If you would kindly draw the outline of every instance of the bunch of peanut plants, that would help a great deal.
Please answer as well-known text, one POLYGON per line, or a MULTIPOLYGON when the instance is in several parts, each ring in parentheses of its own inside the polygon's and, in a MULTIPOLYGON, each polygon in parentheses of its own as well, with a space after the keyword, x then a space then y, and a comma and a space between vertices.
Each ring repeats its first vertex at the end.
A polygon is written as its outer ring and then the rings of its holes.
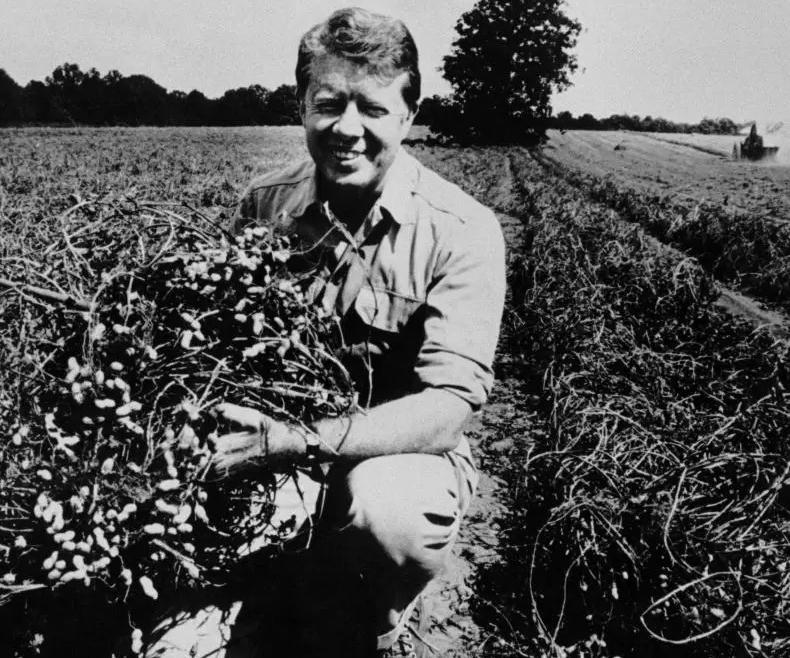
POLYGON ((318 417, 343 415, 355 408, 356 400, 348 374, 332 353, 337 321, 308 294, 313 273, 292 271, 295 245, 259 226, 233 237, 196 211, 122 197, 80 202, 60 216, 61 238, 40 250, 3 258, 0 336, 6 373, 0 385, 0 615, 15 620, 18 646, 40 647, 53 620, 41 614, 48 596, 63 601, 87 595, 129 612, 176 588, 221 582, 250 541, 277 542, 290 528, 270 525, 279 482, 289 474, 266 470, 265 458, 251 475, 225 480, 212 472, 212 439, 224 430, 211 411, 219 401, 245 405, 305 428, 318 417), (38 613, 28 627, 18 612, 30 609, 33 596, 38 613))

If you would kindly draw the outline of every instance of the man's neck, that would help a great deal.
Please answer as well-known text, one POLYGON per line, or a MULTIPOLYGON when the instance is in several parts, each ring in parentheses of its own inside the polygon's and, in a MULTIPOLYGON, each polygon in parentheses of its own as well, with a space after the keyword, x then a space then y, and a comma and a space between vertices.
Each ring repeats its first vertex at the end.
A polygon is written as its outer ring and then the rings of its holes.
POLYGON ((327 200, 332 214, 343 223, 350 233, 355 234, 370 212, 380 195, 380 191, 372 193, 368 192, 353 194, 349 194, 347 190, 340 192, 336 190, 321 190, 321 198, 327 200))

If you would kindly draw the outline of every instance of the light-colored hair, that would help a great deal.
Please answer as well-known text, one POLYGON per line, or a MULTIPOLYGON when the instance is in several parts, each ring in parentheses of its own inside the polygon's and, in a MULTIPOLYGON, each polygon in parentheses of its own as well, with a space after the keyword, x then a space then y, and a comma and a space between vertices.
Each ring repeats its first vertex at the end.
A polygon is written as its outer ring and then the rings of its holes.
POLYGON ((421 78, 418 65, 418 52, 411 33, 402 21, 359 8, 347 8, 336 11, 325 21, 316 25, 304 34, 300 42, 296 70, 297 94, 303 100, 310 80, 312 63, 319 57, 326 54, 341 57, 361 66, 366 66, 372 73, 388 78, 393 78, 404 71, 409 75, 403 90, 403 98, 410 110, 416 111, 421 93, 421 78))

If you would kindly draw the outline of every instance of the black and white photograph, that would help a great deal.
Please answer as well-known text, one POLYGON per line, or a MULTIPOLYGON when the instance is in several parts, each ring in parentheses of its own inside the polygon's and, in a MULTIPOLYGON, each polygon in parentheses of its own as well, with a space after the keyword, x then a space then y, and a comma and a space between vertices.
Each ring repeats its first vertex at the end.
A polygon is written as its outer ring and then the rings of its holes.
POLYGON ((362 0, 356 1, 212 0, 5 0, 0 7, 0 658, 788 658, 790 650, 790 93, 788 0, 362 0))

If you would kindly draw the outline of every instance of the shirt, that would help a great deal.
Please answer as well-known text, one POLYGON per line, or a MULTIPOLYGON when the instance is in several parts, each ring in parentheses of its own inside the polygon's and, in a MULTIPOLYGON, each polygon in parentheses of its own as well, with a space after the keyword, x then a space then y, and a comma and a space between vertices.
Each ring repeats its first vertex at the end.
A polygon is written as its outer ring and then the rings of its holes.
POLYGON ((339 312, 343 334, 342 353, 351 375, 371 405, 434 386, 458 395, 477 410, 485 401, 493 383, 492 363, 498 338, 505 293, 504 242, 501 229, 493 212, 427 168, 401 148, 385 177, 382 193, 356 234, 351 236, 332 215, 328 205, 319 198, 315 164, 309 160, 253 180, 239 206, 231 228, 236 231, 251 223, 297 238, 305 270, 316 267, 322 271, 323 303, 339 312))

